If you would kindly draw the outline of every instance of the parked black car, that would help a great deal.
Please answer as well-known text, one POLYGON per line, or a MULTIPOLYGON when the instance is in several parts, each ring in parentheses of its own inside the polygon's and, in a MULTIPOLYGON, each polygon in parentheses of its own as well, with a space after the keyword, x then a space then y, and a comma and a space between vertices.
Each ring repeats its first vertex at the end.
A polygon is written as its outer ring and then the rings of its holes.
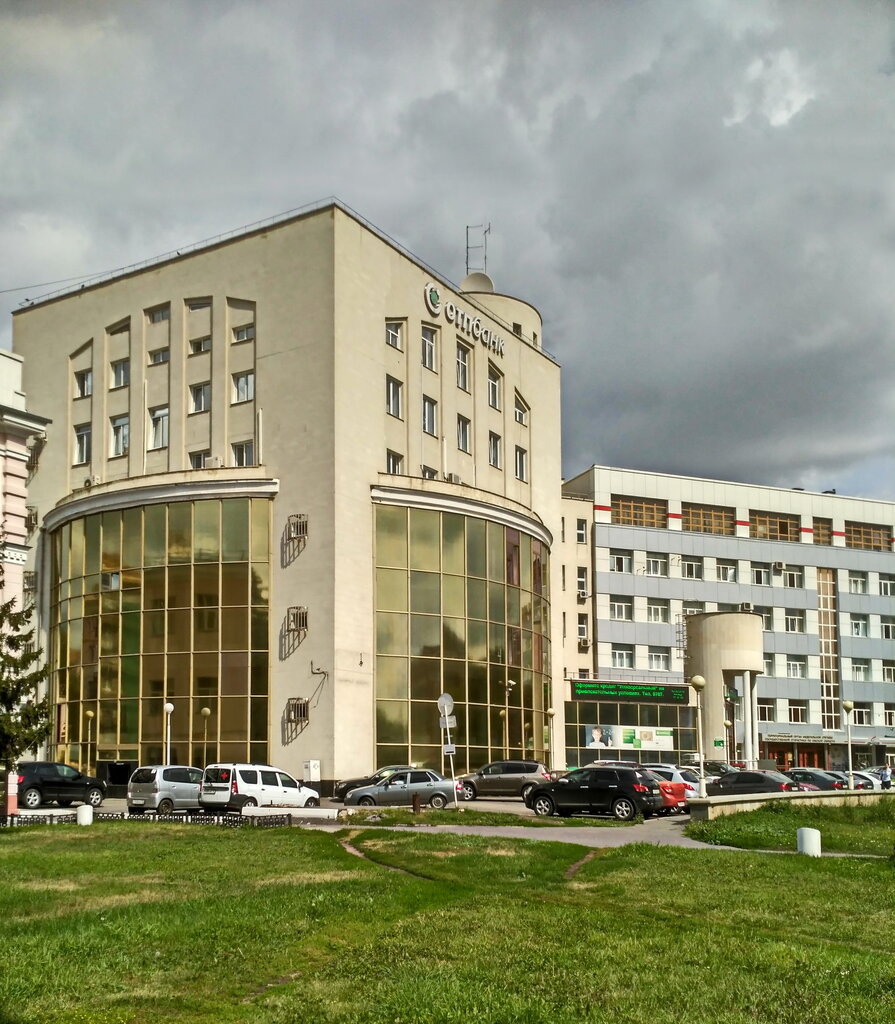
POLYGON ((106 791, 105 782, 84 774, 74 767, 63 763, 36 761, 20 763, 17 768, 18 780, 18 801, 20 808, 35 809, 45 803, 54 802, 63 807, 69 806, 76 800, 98 807, 102 804, 106 791))
POLYGON ((819 790, 840 790, 844 788, 842 781, 820 769, 794 768, 781 773, 797 783, 805 783, 815 787, 819 790))
POLYGON ((333 792, 333 800, 344 800, 349 791, 356 788, 374 785, 383 782, 393 774, 399 771, 413 771, 413 767, 409 765, 391 765, 380 768, 369 776, 339 781, 335 784, 333 792))
POLYGON ((780 772, 772 770, 746 770, 727 773, 706 786, 708 796, 795 791, 799 791, 799 784, 780 772))
POLYGON ((524 803, 540 816, 560 815, 565 817, 575 813, 610 814, 622 821, 632 820, 638 813, 648 816, 659 811, 663 805, 662 793, 657 778, 647 771, 626 767, 587 767, 577 769, 560 779, 536 786, 524 796, 524 803))

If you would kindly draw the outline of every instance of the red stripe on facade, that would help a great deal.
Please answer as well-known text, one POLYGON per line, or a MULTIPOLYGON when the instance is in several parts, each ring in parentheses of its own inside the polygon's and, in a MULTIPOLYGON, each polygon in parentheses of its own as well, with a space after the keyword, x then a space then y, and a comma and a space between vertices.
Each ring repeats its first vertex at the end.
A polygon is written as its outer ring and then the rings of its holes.
POLYGON ((800 529, 802 533, 813 533, 813 527, 806 527, 804 526, 800 528, 800 529))
POLYGON ((611 511, 611 505, 607 506, 596 504, 594 504, 593 509, 601 511, 611 511))
POLYGON ((748 527, 750 525, 749 521, 742 521, 738 520, 734 522, 736 526, 744 526, 748 527))
POLYGON ((845 537, 846 535, 844 531, 831 531, 831 535, 834 536, 841 537, 845 537))
POLYGON ((678 513, 673 513, 669 512, 666 517, 669 519, 682 519, 682 514, 678 513))

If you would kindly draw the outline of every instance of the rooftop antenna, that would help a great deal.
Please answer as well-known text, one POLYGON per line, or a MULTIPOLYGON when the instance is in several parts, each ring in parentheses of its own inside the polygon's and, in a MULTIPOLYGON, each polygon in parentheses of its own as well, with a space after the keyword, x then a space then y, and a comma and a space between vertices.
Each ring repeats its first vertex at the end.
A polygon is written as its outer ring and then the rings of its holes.
POLYGON ((487 224, 471 225, 466 226, 466 273, 468 277, 475 270, 487 274, 487 237, 491 230, 491 222, 487 224), (470 258, 474 252, 480 254, 481 266, 475 266, 470 258))

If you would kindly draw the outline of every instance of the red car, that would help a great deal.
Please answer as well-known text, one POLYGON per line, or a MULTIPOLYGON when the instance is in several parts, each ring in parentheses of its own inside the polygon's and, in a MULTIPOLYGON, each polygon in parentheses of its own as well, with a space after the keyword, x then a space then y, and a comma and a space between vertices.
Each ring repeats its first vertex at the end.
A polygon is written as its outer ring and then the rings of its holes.
POLYGON ((664 806, 657 813, 662 814, 685 813, 687 809, 687 785, 683 782, 673 782, 667 780, 655 772, 644 769, 645 773, 654 778, 659 785, 664 806))

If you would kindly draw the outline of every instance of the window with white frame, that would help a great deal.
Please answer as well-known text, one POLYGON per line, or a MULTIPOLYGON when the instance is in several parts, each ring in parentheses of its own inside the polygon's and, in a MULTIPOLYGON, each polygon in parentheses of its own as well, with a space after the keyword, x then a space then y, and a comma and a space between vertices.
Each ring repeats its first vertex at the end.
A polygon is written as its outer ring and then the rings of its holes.
POLYGON ((761 616, 762 620, 762 627, 763 631, 773 631, 773 610, 771 607, 763 606, 754 606, 753 611, 761 616))
POLYGON ((110 457, 116 457, 126 455, 129 450, 129 419, 128 415, 121 415, 110 418, 111 433, 110 438, 110 457))
POLYGON ((879 578, 879 593, 883 596, 895 596, 895 575, 880 573, 879 578))
POLYGON ((887 727, 891 727, 895 726, 895 704, 884 704, 884 725, 887 727))
POLYGON ((386 410, 388 414, 399 419, 403 417, 402 398, 402 382, 390 376, 386 376, 386 410))
POLYGON ((632 645, 617 644, 613 644, 611 648, 611 664, 613 668, 630 669, 634 668, 634 653, 632 645))
POLYGON ((589 670, 585 669, 579 669, 578 674, 578 679, 589 679, 590 675, 589 670))
POLYGON ((149 409, 150 427, 150 441, 149 448, 153 450, 168 447, 169 419, 169 413, 168 406, 149 409))
POLYGON ((254 340, 256 333, 254 324, 249 324, 239 327, 233 328, 233 342, 237 343, 254 340))
POLYGON ((668 623, 670 619, 670 605, 668 600, 662 599, 648 599, 647 604, 647 621, 654 623, 668 623))
POLYGON ((255 378, 254 371, 244 371, 232 374, 232 404, 238 404, 248 402, 253 400, 255 396, 255 378))
POLYGON ((883 681, 886 682, 895 683, 895 661, 883 661, 882 666, 883 681))
POLYGON ((93 392, 93 378, 92 369, 83 369, 85 370, 76 371, 74 376, 75 382, 75 398, 81 398, 90 397, 93 392))
POLYGON ((784 618, 785 624, 785 631, 791 633, 805 633, 805 615, 804 611, 796 609, 786 609, 784 618))
POLYGON ((807 678, 807 658, 804 656, 787 654, 787 678, 807 678))
POLYGON ((718 581, 735 583, 737 579, 737 563, 734 561, 724 561, 718 560, 716 563, 716 577, 718 581))
POLYGON ((869 616, 862 614, 851 613, 850 618, 850 635, 854 637, 867 637, 869 634, 869 616))
POLYGON ((610 619, 621 621, 633 621, 633 599, 626 597, 610 596, 610 619))
POLYGON ((587 519, 576 519, 576 543, 587 543, 587 519))
POLYGON ((169 362, 170 356, 170 349, 166 347, 153 350, 149 352, 149 361, 150 365, 161 365, 169 362))
POLYGON ((665 647, 658 647, 650 646, 648 649, 648 666, 650 670, 657 671, 670 671, 670 649, 665 647))
POLYGON ((190 355, 200 354, 211 350, 212 339, 210 335, 200 337, 189 340, 190 355))
POLYGON ((158 323, 166 321, 170 319, 170 307, 165 306, 149 311, 149 321, 152 323, 158 323))
POLYGON ((881 616, 881 637, 885 640, 895 640, 895 617, 889 616, 881 616))
POLYGON ((387 321, 385 327, 385 339, 387 344, 392 347, 401 350, 403 347, 402 337, 403 333, 403 322, 399 321, 387 321))
POLYGON ((576 588, 579 594, 588 592, 588 570, 586 566, 576 566, 576 588))
POLYGON ((438 471, 433 467, 422 465, 421 468, 421 475, 423 479, 428 479, 433 480, 438 478, 438 471))
POLYGON ((253 439, 240 442, 231 443, 232 465, 238 467, 250 467, 255 465, 255 452, 253 439))
POLYGON ((210 381, 190 386, 190 413, 197 413, 206 412, 210 409, 211 399, 211 386, 210 381))
POLYGON ((210 450, 202 450, 200 451, 194 451, 189 453, 191 469, 205 469, 207 462, 211 455, 210 450))
POLYGON ((517 392, 514 397, 514 417, 516 422, 524 426, 528 426, 529 414, 529 407, 517 392))
POLYGON ((91 447, 92 429, 90 424, 81 424, 74 427, 74 451, 73 463, 76 465, 83 465, 91 462, 91 447))
POLYGON ((471 421, 462 415, 458 415, 457 420, 457 443, 458 449, 469 454, 471 450, 471 421))
POLYGON ((701 601, 684 601, 682 604, 682 614, 685 616, 704 613, 705 611, 705 603, 701 601))
POLYGON ((855 704, 852 714, 852 724, 858 726, 867 726, 872 724, 872 720, 871 707, 866 704, 855 704))
POLYGON ((645 567, 645 575, 652 576, 667 577, 668 573, 668 560, 666 555, 647 553, 645 567))
POLYGON ((489 406, 497 410, 502 409, 502 375, 493 364, 489 364, 488 375, 488 402, 489 406))
POLYGON ((437 402, 430 397, 424 395, 422 399, 422 428, 425 433, 433 436, 437 436, 437 402))
POLYGON ((391 450, 387 450, 386 461, 386 473, 394 475, 403 475, 403 456, 400 454, 391 450))
POLYGON ((849 592, 853 594, 864 594, 868 593, 868 574, 865 572, 849 571, 848 578, 848 582, 849 592))
POLYGON ((470 392, 470 350, 466 345, 457 342, 456 365, 456 377, 457 387, 466 392, 470 392))
POLYGON ((577 637, 580 642, 589 639, 588 620, 587 614, 578 614, 577 619, 577 637))
POLYGON ((118 360, 111 362, 111 388, 113 389, 128 386, 129 384, 129 358, 118 360))
POLYGON ((502 463, 502 441, 501 436, 493 432, 489 432, 488 445, 488 457, 489 465, 495 468, 500 468, 502 463))
POLYGON ((803 567, 797 566, 786 566, 783 573, 783 585, 787 588, 803 588, 804 574, 803 567))
POLYGON ((526 450, 516 445, 515 450, 515 473, 516 479, 525 482, 528 478, 528 454, 526 450))
POLYGON ((681 577, 687 579, 703 579, 703 572, 704 566, 702 557, 686 556, 681 559, 681 577))
POLYGON ((870 681, 871 665, 869 659, 863 659, 851 658, 852 678, 855 681, 861 681, 863 682, 870 681))
POLYGON ((764 676, 775 677, 775 662, 773 654, 765 654, 763 658, 763 672, 764 676))
POLYGON ((631 573, 632 567, 633 553, 630 551, 610 550, 610 572, 631 573))
POLYGON ((434 328, 427 326, 423 326, 421 330, 421 360, 424 367, 430 370, 437 372, 437 333, 434 328))
POLYGON ((762 698, 758 698, 757 703, 757 718, 759 722, 775 722, 775 701, 772 699, 762 698))
POLYGON ((759 563, 753 562, 751 565, 751 581, 752 585, 771 586, 771 572, 770 565, 766 563, 759 563))
POLYGON ((788 719, 790 723, 803 724, 808 722, 808 706, 806 701, 798 700, 790 700, 788 703, 788 719))

